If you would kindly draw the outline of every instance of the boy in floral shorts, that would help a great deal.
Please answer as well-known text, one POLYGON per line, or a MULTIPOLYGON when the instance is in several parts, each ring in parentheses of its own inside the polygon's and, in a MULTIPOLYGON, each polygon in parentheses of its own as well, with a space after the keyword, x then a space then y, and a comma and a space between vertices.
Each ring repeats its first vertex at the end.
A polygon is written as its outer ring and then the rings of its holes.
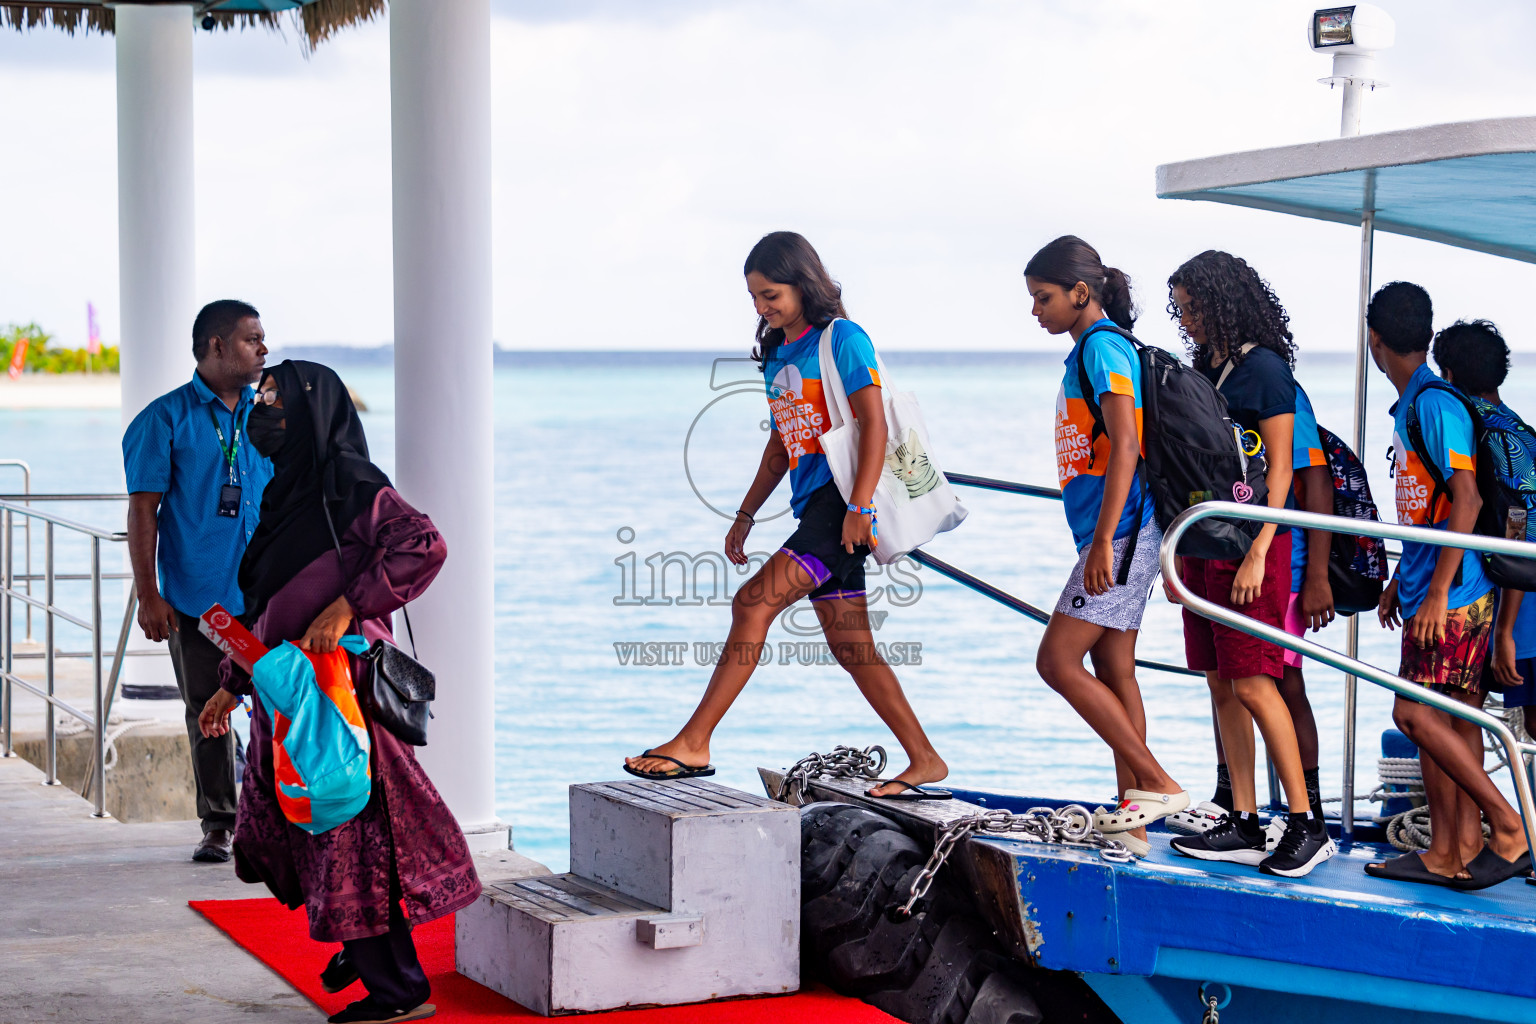
MULTIPOLYGON (((1476 451, 1473 422, 1461 398, 1426 366, 1432 336, 1432 306, 1424 288, 1396 281, 1375 293, 1367 313, 1372 358, 1400 393, 1394 415, 1393 455, 1399 523, 1471 534, 1481 505, 1475 472, 1476 451)), ((1418 747, 1433 836, 1429 850, 1367 865, 1367 872, 1376 876, 1464 889, 1481 889, 1531 871, 1522 821, 1483 769, 1482 732, 1476 725, 1400 695, 1393 706, 1395 723, 1418 747), (1480 813, 1487 817, 1493 835, 1483 846, 1480 813)), ((1400 676, 1468 705, 1481 708, 1483 671, 1494 626, 1494 589, 1476 552, 1405 541, 1397 570, 1382 597, 1378 616, 1385 627, 1404 626, 1400 676)))

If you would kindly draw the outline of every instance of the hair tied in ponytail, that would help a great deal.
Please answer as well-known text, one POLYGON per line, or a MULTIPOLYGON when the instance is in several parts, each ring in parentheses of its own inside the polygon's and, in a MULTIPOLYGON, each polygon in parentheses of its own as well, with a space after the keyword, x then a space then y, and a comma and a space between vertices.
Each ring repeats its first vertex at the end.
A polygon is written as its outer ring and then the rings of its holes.
POLYGON ((1039 250, 1029 261, 1024 271, 1025 276, 1055 284, 1069 290, 1080 282, 1087 286, 1092 297, 1099 302, 1108 318, 1126 331, 1133 327, 1137 314, 1133 302, 1129 278, 1117 268, 1105 267, 1097 251, 1083 239, 1071 234, 1055 239, 1039 250))

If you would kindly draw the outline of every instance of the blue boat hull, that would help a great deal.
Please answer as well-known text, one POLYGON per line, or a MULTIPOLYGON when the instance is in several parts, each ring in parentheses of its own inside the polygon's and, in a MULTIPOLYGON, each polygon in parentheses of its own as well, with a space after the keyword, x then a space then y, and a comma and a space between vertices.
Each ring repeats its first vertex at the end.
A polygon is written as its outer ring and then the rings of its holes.
MULTIPOLYGON (((1517 879, 1477 893, 1371 878, 1363 864, 1399 851, 1356 841, 1303 879, 1276 879, 1251 867, 1191 860, 1170 850, 1168 833, 1153 831, 1151 855, 1134 865, 1110 864, 1092 851, 991 836, 974 842, 1006 855, 1014 866, 1027 957, 1040 967, 1078 972, 1127 1024, 1186 1024, 1200 1019, 1199 986, 1219 982, 1233 990, 1221 1019, 1242 1022, 1369 1022, 1536 1021, 1536 891, 1517 879)), ((1056 801, 956 791, 967 802, 1015 810, 1056 801)))

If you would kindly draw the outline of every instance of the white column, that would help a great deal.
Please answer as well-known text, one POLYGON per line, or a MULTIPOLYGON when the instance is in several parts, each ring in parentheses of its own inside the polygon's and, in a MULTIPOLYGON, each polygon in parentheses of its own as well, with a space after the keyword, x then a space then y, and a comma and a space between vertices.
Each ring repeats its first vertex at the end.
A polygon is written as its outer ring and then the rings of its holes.
MULTIPOLYGON (((117 148, 121 346, 121 414, 124 427, 152 400, 186 382, 192 372, 191 325, 197 310, 195 288, 193 113, 193 45, 195 26, 191 5, 140 5, 125 3, 116 6, 117 148)), ((123 681, 175 686, 169 658, 127 658, 123 681)), ((133 649, 160 648, 145 640, 141 631, 132 630, 133 649)))
POLYGON ((396 410, 396 483, 404 498, 432 517, 448 543, 448 560, 436 582, 411 611, 420 655, 436 674, 439 686, 429 743, 420 756, 429 773, 474 845, 492 845, 497 828, 494 769, 493 494, 490 185, 490 0, 393 0, 390 6, 396 410))
POLYGON ((197 310, 195 299, 193 112, 193 40, 195 28, 191 5, 121 5, 116 6, 117 146, 122 412, 124 426, 151 400, 187 381, 193 366, 190 329, 197 310))

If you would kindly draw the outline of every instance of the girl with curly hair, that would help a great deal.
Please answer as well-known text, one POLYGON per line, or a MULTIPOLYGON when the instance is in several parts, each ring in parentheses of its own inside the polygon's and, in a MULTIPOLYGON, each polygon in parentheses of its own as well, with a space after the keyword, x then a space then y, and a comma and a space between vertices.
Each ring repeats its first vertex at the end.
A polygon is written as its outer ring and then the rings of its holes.
POLYGON ((1038 647, 1036 667, 1042 679, 1063 697, 1113 751, 1119 795, 1115 809, 1095 814, 1095 826, 1117 837, 1140 857, 1149 852, 1144 826, 1187 807, 1190 798, 1160 765, 1146 744, 1146 718, 1135 672, 1135 646, 1149 591, 1155 579, 1161 534, 1137 469, 1141 450, 1142 385, 1136 344, 1124 335, 1135 322, 1128 279, 1118 269, 1104 266, 1097 252, 1079 237, 1063 236, 1046 245, 1030 259, 1024 273, 1038 324, 1053 336, 1068 335, 1072 342, 1056 407, 1055 444, 1064 509, 1079 555, 1038 647), (1093 672, 1084 669, 1085 656, 1091 659, 1093 672))
MULTIPOLYGON (((1174 849, 1193 858, 1257 864, 1264 873, 1302 877, 1335 852, 1320 811, 1309 801, 1295 722, 1278 685, 1286 670, 1283 648, 1196 615, 1186 609, 1183 615, 1188 665, 1206 673, 1230 777, 1230 809, 1218 824, 1201 833, 1174 840, 1174 849), (1267 852, 1266 832, 1259 822, 1254 782, 1253 722, 1257 722, 1282 783, 1291 814, 1272 854, 1267 852)), ((1184 263, 1169 277, 1169 314, 1178 320, 1194 366, 1219 387, 1252 455, 1264 452, 1269 507, 1291 507, 1298 390, 1292 371, 1296 352, 1286 313, 1269 285, 1242 258, 1210 249, 1184 263)), ((1193 593, 1278 628, 1284 628, 1292 588, 1291 531, 1266 523, 1241 560, 1180 559, 1180 576, 1193 593)))
POLYGON ((870 337, 846 316, 839 289, 809 242, 797 233, 783 231, 766 234, 749 252, 743 272, 759 318, 753 355, 763 370, 773 426, 753 479, 724 542, 726 557, 740 567, 751 560, 744 546, 758 511, 787 474, 797 529, 734 596, 729 637, 695 712, 674 739, 625 760, 625 771, 646 779, 675 779, 714 775, 709 763, 711 735, 759 664, 770 625, 781 612, 803 598, 810 598, 831 651, 902 746, 911 764, 892 780, 876 782, 867 795, 898 800, 949 799, 953 793, 926 785, 946 778, 948 768, 926 736, 897 679, 873 643, 865 591, 865 562, 878 540, 873 494, 886 460, 887 431, 878 361, 870 337), (860 428, 859 460, 851 494, 840 494, 818 440, 829 422, 822 382, 829 373, 839 375, 860 428), (820 339, 830 327, 833 366, 820 365, 820 339))

